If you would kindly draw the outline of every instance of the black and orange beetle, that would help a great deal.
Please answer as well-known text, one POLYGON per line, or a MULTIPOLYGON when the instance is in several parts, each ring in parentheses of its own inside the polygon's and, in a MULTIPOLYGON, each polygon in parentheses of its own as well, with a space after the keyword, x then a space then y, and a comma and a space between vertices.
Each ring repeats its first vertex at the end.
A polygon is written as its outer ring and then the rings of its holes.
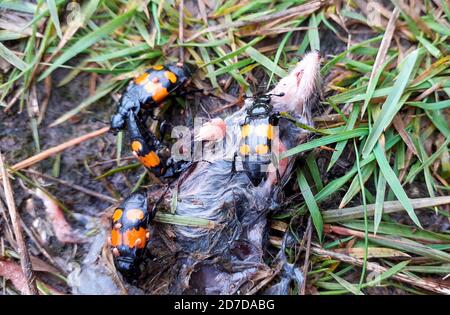
POLYGON ((110 238, 109 240, 116 267, 125 277, 134 278, 139 275, 139 266, 142 261, 150 236, 150 230, 149 225, 155 214, 155 211, 149 211, 148 206, 147 192, 136 192, 127 197, 115 210, 112 217, 112 225, 110 238))
MULTIPOLYGON (((250 179, 254 186, 258 186, 265 176, 265 170, 272 161, 272 142, 274 134, 274 127, 278 126, 279 120, 281 116, 278 112, 274 112, 271 103, 271 96, 282 96, 285 94, 266 94, 256 98, 250 107, 247 111, 245 119, 241 127, 241 141, 238 152, 241 159, 243 169, 250 179)), ((235 165, 237 153, 233 162, 233 170, 235 170, 235 165)))
POLYGON ((179 89, 187 83, 191 72, 187 65, 180 63, 175 64, 160 65, 154 66, 135 78, 128 86, 126 90, 123 94, 120 100, 115 114, 111 119, 111 130, 116 133, 125 128, 125 122, 130 112, 134 112, 137 116, 142 108, 151 110, 157 107, 170 96, 174 95, 179 89))

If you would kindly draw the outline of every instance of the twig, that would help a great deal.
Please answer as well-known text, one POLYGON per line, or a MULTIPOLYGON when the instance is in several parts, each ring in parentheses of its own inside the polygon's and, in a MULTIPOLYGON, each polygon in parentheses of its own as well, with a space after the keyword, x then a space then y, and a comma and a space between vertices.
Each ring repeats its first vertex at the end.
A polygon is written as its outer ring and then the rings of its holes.
MULTIPOLYGON (((365 238, 365 233, 361 231, 357 231, 347 228, 340 226, 336 226, 328 224, 324 224, 323 229, 324 229, 324 233, 334 233, 339 235, 348 236, 354 236, 361 239, 365 238)), ((383 241, 391 241, 399 244, 404 243, 399 239, 398 238, 392 239, 388 237, 378 235, 370 233, 368 233, 368 237, 374 240, 374 241, 378 240, 383 241)), ((447 242, 443 240, 441 241, 436 240, 434 241, 429 240, 428 242, 430 243, 439 244, 445 243, 447 242)))
MULTIPOLYGON (((8 242, 12 243, 16 242, 14 240, 14 236, 12 231, 12 227, 10 226, 9 221, 7 218, 7 214, 6 208, 1 198, 0 201, 0 211, 4 220, 4 227, 6 234, 5 236, 8 241, 8 242)), ((5 254, 1 253, 2 256, 5 256, 3 255, 5 254)))
POLYGON ((14 232, 17 244, 21 262, 21 266, 27 282, 28 292, 29 294, 36 295, 38 294, 34 276, 31 267, 31 263, 30 259, 23 236, 20 224, 20 218, 15 205, 14 198, 11 185, 3 160, 3 156, 0 151, 0 174, 2 174, 3 180, 3 188, 5 193, 6 201, 14 232))
POLYGON ((40 252, 47 258, 54 268, 55 268, 59 271, 65 276, 67 276, 67 272, 62 265, 59 264, 48 252, 44 246, 39 238, 29 229, 25 223, 21 219, 21 225, 25 232, 29 237, 29 238, 33 240, 35 245, 40 252))
POLYGON ((37 122, 38 124, 39 125, 40 125, 44 118, 48 105, 50 98, 52 87, 52 81, 50 76, 49 76, 45 78, 44 83, 44 97, 42 102, 41 103, 40 111, 37 122))
MULTIPOLYGON (((397 280, 403 282, 434 292, 442 294, 450 294, 450 287, 429 280, 425 280, 421 278, 416 277, 412 277, 408 275, 401 273, 397 273, 392 276, 392 278, 397 280)), ((316 247, 312 247, 312 252, 320 256, 325 256, 345 262, 353 265, 362 266, 364 261, 361 259, 354 258, 350 256, 316 247)), ((386 272, 388 268, 383 267, 376 263, 371 262, 367 262, 367 270, 373 271, 379 274, 386 272)))
POLYGON ((283 263, 278 263, 274 269, 272 270, 272 274, 264 279, 250 290, 249 291, 244 294, 246 295, 253 295, 257 293, 258 291, 269 283, 279 274, 282 269, 283 265, 283 263))
POLYGON ((311 245, 312 231, 311 218, 310 216, 308 220, 307 231, 307 243, 306 247, 304 263, 303 268, 303 277, 304 277, 303 281, 302 286, 299 293, 301 295, 305 295, 306 293, 306 289, 307 275, 309 264, 309 260, 311 245))
POLYGON ((101 135, 109 131, 110 127, 105 127, 90 133, 68 141, 59 145, 46 150, 40 153, 22 161, 12 166, 12 169, 17 171, 21 169, 26 168, 34 164, 51 156, 61 152, 71 147, 79 144, 90 139, 101 135))
POLYGON ((420 159, 419 155, 409 135, 406 131, 405 125, 400 115, 396 115, 393 119, 393 125, 407 146, 409 150, 411 150, 416 156, 420 159))
POLYGON ((24 172, 38 176, 47 179, 54 181, 63 185, 67 186, 84 193, 86 194, 97 198, 114 204, 118 201, 114 198, 105 195, 86 188, 72 183, 67 181, 50 176, 33 170, 24 170, 24 172))
POLYGON ((204 0, 199 0, 198 3, 198 4, 200 15, 205 25, 208 25, 208 20, 206 12, 206 6, 204 0))
MULTIPOLYGON (((322 212, 323 219, 325 223, 338 222, 336 221, 342 222, 348 220, 359 218, 363 217, 363 206, 358 206, 341 209, 328 210, 322 212)), ((432 207, 439 206, 450 203, 450 196, 438 196, 440 197, 429 198, 425 198, 409 199, 414 209, 430 208, 432 207)), ((387 201, 383 203, 383 213, 393 213, 397 212, 404 211, 404 208, 399 201, 387 201)), ((367 207, 367 216, 373 216, 375 209, 375 204, 368 204, 367 207)))
MULTIPOLYGON (((376 75, 380 71, 382 66, 386 59, 387 53, 391 43, 396 27, 396 22, 400 12, 399 8, 396 6, 389 20, 386 30, 379 48, 369 80, 368 87, 371 86, 371 83, 374 79, 376 75)), ((368 101, 366 101, 361 112, 360 118, 363 118, 365 110, 368 104, 368 101)))

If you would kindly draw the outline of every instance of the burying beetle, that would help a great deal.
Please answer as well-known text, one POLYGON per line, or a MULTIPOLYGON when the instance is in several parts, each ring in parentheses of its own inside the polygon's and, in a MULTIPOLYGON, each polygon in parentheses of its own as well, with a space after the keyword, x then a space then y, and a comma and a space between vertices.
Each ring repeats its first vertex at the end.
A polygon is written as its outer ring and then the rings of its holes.
POLYGON ((191 75, 191 71, 187 65, 177 64, 158 65, 154 66, 135 78, 128 86, 121 98, 116 112, 112 117, 110 122, 111 130, 115 133, 127 127, 130 133, 130 145, 134 156, 146 167, 154 174, 159 177, 170 177, 180 172, 185 163, 175 163, 170 158, 170 149, 157 139, 155 135, 149 131, 146 125, 147 118, 156 107, 160 106, 168 97, 177 96, 187 93, 179 90, 186 85, 191 75))
MULTIPOLYGON (((284 93, 279 94, 267 94, 256 97, 248 110, 247 110, 245 119, 241 127, 241 141, 238 152, 235 154, 232 166, 234 172, 236 169, 236 161, 238 154, 242 160, 242 167, 254 186, 258 186, 265 177, 267 171, 267 167, 273 162, 272 142, 274 138, 274 128, 278 126, 279 120, 282 116, 277 112, 273 111, 273 106, 270 104, 272 96, 284 97, 284 93)), ((279 177, 278 170, 277 177, 279 177)))
POLYGON ((178 63, 177 64, 157 65, 149 69, 131 81, 121 98, 117 107, 116 114, 111 117, 111 130, 115 133, 125 128, 126 120, 131 112, 137 115, 140 113, 141 108, 148 110, 152 110, 156 108, 165 100, 169 97, 175 95, 181 87, 185 86, 189 79, 191 72, 188 66, 178 63))
POLYGON ((126 278, 136 278, 139 274, 139 266, 141 262, 148 242, 150 238, 150 230, 149 225, 155 214, 155 211, 148 213, 148 200, 146 192, 137 192, 126 198, 113 213, 112 220, 111 235, 109 241, 112 251, 116 267, 126 278))

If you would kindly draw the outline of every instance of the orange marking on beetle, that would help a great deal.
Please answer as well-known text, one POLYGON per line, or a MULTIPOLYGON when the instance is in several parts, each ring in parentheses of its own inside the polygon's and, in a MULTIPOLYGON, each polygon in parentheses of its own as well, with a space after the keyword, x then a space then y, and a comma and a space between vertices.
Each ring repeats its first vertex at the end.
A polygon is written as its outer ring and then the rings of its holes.
POLYGON ((274 130, 274 126, 273 125, 269 125, 267 136, 267 137, 270 141, 273 137, 274 130))
POLYGON ((164 74, 164 75, 171 83, 175 83, 177 81, 177 77, 176 76, 173 72, 169 71, 165 71, 164 74))
POLYGON ((269 150, 269 147, 266 145, 260 144, 256 146, 255 151, 256 153, 261 155, 263 154, 267 154, 269 150))
POLYGON ((158 103, 165 99, 169 94, 166 88, 161 85, 161 83, 148 82, 144 87, 144 88, 148 93, 152 95, 152 99, 157 103, 158 103))
POLYGON ((131 221, 138 221, 143 219, 144 217, 144 213, 142 210, 138 209, 131 209, 126 212, 126 218, 131 221))
POLYGON ((122 244, 122 236, 119 230, 113 229, 111 232, 111 246, 116 247, 122 244))
POLYGON ((163 69, 165 67, 162 65, 156 65, 152 67, 154 70, 158 70, 158 71, 163 69))
POLYGON ((241 129, 241 135, 243 138, 248 137, 252 130, 252 126, 247 124, 245 125, 243 125, 241 129))
POLYGON ((250 152, 250 147, 246 144, 244 144, 240 146, 240 151, 241 155, 245 155, 244 156, 249 154, 250 152))
POLYGON ((146 236, 147 230, 142 227, 141 226, 138 230, 134 229, 134 228, 130 230, 125 231, 125 232, 123 236, 123 244, 133 249, 136 245, 136 248, 144 248, 146 243, 142 241, 146 239, 145 236, 146 236), (140 242, 138 241, 136 240, 140 240, 140 242))
POLYGON ((152 151, 145 156, 138 156, 138 158, 143 165, 149 167, 154 167, 159 165, 160 163, 160 159, 157 154, 153 151, 152 151))
POLYGON ((116 222, 122 217, 123 211, 122 209, 116 209, 113 215, 113 222, 116 222))
POLYGON ((144 72, 144 73, 140 75, 134 80, 136 84, 141 85, 147 82, 149 75, 148 73, 144 72))
POLYGON ((132 141, 131 145, 132 151, 138 151, 142 150, 142 145, 139 141, 135 140, 133 141, 132 141))
POLYGON ((158 103, 165 99, 169 94, 167 89, 163 87, 162 87, 155 90, 152 96, 153 100, 158 103))

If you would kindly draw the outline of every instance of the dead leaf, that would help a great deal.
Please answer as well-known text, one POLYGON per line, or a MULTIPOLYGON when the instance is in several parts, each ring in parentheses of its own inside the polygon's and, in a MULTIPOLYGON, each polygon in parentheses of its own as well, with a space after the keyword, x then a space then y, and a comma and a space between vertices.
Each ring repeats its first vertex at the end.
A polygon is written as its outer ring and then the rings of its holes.
POLYGON ((42 200, 44 204, 47 215, 51 223, 57 239, 62 243, 80 243, 84 241, 81 236, 74 231, 66 220, 61 209, 59 207, 54 200, 53 200, 45 193, 41 189, 36 189, 36 196, 42 200))

